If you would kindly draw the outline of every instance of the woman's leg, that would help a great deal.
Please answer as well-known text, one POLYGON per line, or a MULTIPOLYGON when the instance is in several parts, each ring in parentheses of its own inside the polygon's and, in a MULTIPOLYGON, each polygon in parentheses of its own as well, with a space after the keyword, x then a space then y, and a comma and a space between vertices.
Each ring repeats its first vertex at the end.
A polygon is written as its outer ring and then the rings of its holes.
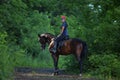
POLYGON ((63 41, 64 36, 62 35, 58 35, 54 42, 53 53, 56 53, 57 51, 57 45, 62 39, 63 41))

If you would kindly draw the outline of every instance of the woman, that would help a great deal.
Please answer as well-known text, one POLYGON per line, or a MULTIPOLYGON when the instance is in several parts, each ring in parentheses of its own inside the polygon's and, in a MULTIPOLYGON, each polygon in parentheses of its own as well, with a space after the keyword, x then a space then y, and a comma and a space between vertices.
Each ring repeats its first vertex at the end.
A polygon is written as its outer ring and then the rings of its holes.
POLYGON ((67 29, 68 25, 66 21, 66 17, 65 16, 61 16, 62 22, 60 34, 58 35, 54 42, 54 46, 52 51, 55 53, 56 53, 57 43, 58 43, 63 40, 67 37, 68 37, 68 33, 67 29))

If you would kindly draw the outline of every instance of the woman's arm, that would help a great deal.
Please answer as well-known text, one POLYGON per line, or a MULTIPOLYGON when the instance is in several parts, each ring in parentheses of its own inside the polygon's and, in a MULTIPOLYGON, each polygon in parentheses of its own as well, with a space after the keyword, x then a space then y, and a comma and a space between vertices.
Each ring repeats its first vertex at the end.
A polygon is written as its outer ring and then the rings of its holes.
POLYGON ((62 26, 60 34, 61 33, 62 34, 64 30, 64 26, 62 26))

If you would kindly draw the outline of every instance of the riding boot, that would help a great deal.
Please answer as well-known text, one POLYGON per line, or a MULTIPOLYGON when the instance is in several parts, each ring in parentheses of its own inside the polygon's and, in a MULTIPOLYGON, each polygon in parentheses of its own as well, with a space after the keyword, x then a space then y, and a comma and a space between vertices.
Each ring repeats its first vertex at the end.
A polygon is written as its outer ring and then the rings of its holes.
POLYGON ((57 42, 55 40, 54 45, 54 46, 52 50, 55 54, 57 50, 56 51, 57 46, 57 42))

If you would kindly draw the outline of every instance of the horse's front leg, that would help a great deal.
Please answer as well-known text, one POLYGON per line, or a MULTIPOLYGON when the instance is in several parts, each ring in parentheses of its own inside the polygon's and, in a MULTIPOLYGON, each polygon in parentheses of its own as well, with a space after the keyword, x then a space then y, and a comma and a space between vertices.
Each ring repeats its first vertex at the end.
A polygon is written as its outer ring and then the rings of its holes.
POLYGON ((53 75, 57 75, 59 71, 58 68, 58 63, 59 55, 56 55, 52 54, 52 56, 54 63, 54 71, 53 75))

